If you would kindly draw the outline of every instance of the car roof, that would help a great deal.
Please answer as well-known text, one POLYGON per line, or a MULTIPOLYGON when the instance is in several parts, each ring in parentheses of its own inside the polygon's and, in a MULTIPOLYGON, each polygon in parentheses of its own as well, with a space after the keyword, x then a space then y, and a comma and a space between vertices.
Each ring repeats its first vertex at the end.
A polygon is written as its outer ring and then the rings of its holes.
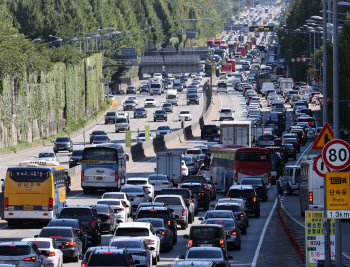
POLYGON ((141 206, 139 210, 139 211, 144 210, 168 210, 168 207, 166 206, 161 206, 153 205, 155 206, 150 205, 152 206, 141 206))
POLYGON ((30 245, 31 241, 10 241, 8 242, 2 242, 1 241, 0 246, 4 246, 17 245, 22 245, 22 246, 26 245, 30 245))
POLYGON ((234 185, 229 188, 231 189, 253 189, 253 186, 251 185, 234 185))
POLYGON ((117 228, 150 228, 150 225, 152 224, 145 222, 122 222, 121 224, 120 222, 117 228))
POLYGON ((44 237, 37 237, 35 238, 24 238, 20 241, 25 242, 30 242, 39 241, 43 241, 52 242, 53 240, 52 238, 44 237))

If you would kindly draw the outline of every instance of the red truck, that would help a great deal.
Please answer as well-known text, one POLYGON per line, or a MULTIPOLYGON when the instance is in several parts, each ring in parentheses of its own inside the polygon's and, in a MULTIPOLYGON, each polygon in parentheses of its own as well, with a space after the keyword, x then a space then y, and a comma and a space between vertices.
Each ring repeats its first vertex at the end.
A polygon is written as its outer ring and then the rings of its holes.
POLYGON ((221 39, 215 39, 214 44, 216 44, 220 47, 222 44, 222 43, 221 39))
POLYGON ((240 53, 244 56, 246 56, 246 48, 244 46, 240 46, 237 48, 237 52, 242 52, 240 53))
POLYGON ((213 42, 214 44, 213 39, 207 39, 207 46, 211 48, 213 47, 213 42))
POLYGON ((235 72, 236 70, 236 63, 234 59, 230 59, 226 61, 226 65, 227 63, 231 64, 232 68, 232 72, 235 72))
POLYGON ((232 65, 229 63, 225 63, 223 64, 222 65, 221 72, 223 73, 225 72, 228 76, 232 76, 232 65))

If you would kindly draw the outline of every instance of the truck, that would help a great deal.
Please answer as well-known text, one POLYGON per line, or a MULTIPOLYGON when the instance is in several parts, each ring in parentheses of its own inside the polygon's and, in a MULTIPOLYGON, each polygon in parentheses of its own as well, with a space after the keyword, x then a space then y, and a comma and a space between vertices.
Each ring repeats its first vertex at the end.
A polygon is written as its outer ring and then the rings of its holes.
POLYGON ((272 81, 272 79, 271 74, 267 73, 259 73, 258 78, 258 90, 261 89, 262 89, 262 85, 265 83, 271 83, 272 81))
POLYGON ((211 48, 213 47, 213 39, 207 39, 207 46, 211 48))
POLYGON ((227 122, 221 123, 220 128, 220 143, 222 144, 237 145, 242 145, 251 147, 252 141, 252 125, 251 121, 235 121, 231 122, 227 122))
POLYGON ((264 126, 256 126, 252 127, 252 142, 255 143, 257 142, 258 138, 264 134, 264 126))
POLYGON ((224 73, 225 73, 229 76, 232 76, 232 65, 229 63, 224 63, 226 64, 222 64, 221 72, 224 73))
POLYGON ((174 89, 168 89, 166 94, 166 98, 167 102, 171 103, 172 105, 176 105, 176 106, 178 105, 177 100, 177 94, 178 90, 174 89))
POLYGON ((285 90, 291 89, 292 91, 293 87, 293 79, 291 78, 281 78, 280 81, 280 86, 282 94, 285 90))
POLYGON ((173 85, 173 89, 177 89, 175 90, 182 92, 183 90, 183 84, 181 83, 181 79, 179 78, 175 79, 174 80, 173 85))
POLYGON ((160 94, 164 91, 162 81, 161 79, 154 78, 150 78, 152 79, 149 79, 149 89, 150 95, 157 94, 162 95, 160 94))
POLYGON ((157 174, 163 174, 168 176, 170 181, 175 185, 179 184, 181 182, 182 178, 182 155, 181 153, 171 152, 158 152, 156 155, 156 170, 155 170, 157 174))
POLYGON ((232 73, 236 71, 236 61, 233 59, 229 59, 225 62, 231 64, 232 68, 232 73))

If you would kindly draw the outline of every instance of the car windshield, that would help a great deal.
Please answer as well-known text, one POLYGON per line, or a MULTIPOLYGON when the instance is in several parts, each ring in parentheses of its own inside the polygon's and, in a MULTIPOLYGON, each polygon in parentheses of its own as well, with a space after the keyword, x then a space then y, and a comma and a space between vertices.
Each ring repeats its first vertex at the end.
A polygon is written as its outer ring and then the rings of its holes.
POLYGON ((106 252, 104 253, 100 253, 92 254, 88 262, 87 261, 87 266, 129 266, 130 264, 124 254, 119 253, 112 253, 106 252))
POLYGON ((83 154, 83 150, 75 150, 74 152, 73 150, 72 156, 82 156, 83 154))
POLYGON ((54 157, 54 153, 41 152, 43 153, 39 153, 38 158, 53 157, 54 157))
POLYGON ((237 205, 225 204, 223 205, 219 205, 214 208, 217 210, 230 210, 234 212, 239 212, 241 211, 241 207, 237 205))
POLYGON ((100 199, 102 200, 98 200, 97 203, 98 204, 104 204, 117 206, 115 205, 121 205, 120 201, 118 200, 114 200, 100 199))
POLYGON ((121 192, 130 193, 144 193, 141 187, 123 187, 121 190, 121 192))
POLYGON ((115 116, 115 112, 107 112, 106 116, 115 116))
POLYGON ((186 154, 201 154, 201 150, 188 150, 187 149, 186 154))
MULTIPOLYGON (((109 212, 108 205, 106 204, 107 205, 99 203, 97 203, 101 205, 94 205, 98 214, 105 214, 109 212)), ((100 199, 99 201, 101 201, 100 199)))
POLYGON ((143 108, 138 108, 134 111, 137 112, 144 112, 146 110, 143 108))
POLYGON ((96 136, 94 139, 94 141, 101 141, 108 140, 108 137, 107 136, 99 135, 100 136, 96 136))
POLYGON ((146 228, 134 228, 130 227, 132 228, 118 228, 115 233, 115 236, 149 236, 149 230, 146 228))
POLYGON ((235 224, 233 220, 227 220, 213 219, 209 219, 211 220, 207 220, 207 224, 217 224, 225 226, 223 227, 226 228, 230 228, 235 227, 235 224))
POLYGON ((221 237, 220 228, 216 227, 204 227, 200 226, 202 227, 192 227, 190 231, 190 235, 195 239, 210 240, 212 240, 216 238, 220 238, 221 237))
POLYGON ((232 213, 226 212, 221 212, 216 210, 215 212, 208 212, 205 216, 206 220, 208 218, 233 218, 232 213))
POLYGON ((3 256, 14 256, 27 255, 31 253, 31 249, 30 246, 24 245, 1 245, 0 248, 0 255, 3 256))
POLYGON ((116 123, 127 123, 127 122, 126 118, 117 118, 116 121, 116 123))
POLYGON ((181 188, 187 188, 191 190, 191 192, 201 192, 203 191, 201 186, 199 185, 182 185, 181 188))
POLYGON ((180 114, 190 114, 190 112, 188 111, 181 111, 180 114))
POLYGON ((168 181, 168 179, 166 175, 149 175, 148 178, 152 181, 160 180, 167 181, 168 181))
POLYGON ((107 134, 103 131, 93 131, 91 135, 105 135, 107 134))
POLYGON ((78 225, 78 221, 74 219, 63 220, 61 219, 54 219, 49 222, 48 226, 52 227, 55 226, 62 226, 71 227, 76 228, 74 227, 79 227, 78 225))
POLYGON ((275 137, 272 135, 264 135, 259 137, 259 141, 274 141, 275 137))
POLYGON ((147 183, 147 181, 143 180, 127 180, 127 184, 134 185, 146 185, 147 183))
POLYGON ((249 190, 244 190, 244 189, 242 190, 230 190, 228 194, 228 197, 231 198, 245 198, 252 197, 253 195, 253 191, 249 190))
POLYGON ((49 241, 31 241, 35 244, 36 244, 39 249, 43 249, 50 248, 51 244, 51 242, 49 241))
POLYGON ((69 142, 69 138, 67 137, 58 137, 56 140, 56 142, 69 142))
POLYGON ((157 197, 155 200, 155 202, 162 202, 166 204, 167 205, 182 205, 180 198, 176 197, 157 197))
POLYGON ((262 186, 262 181, 257 179, 243 179, 241 182, 242 185, 249 185, 258 186, 262 186))
POLYGON ((164 113, 164 111, 163 110, 159 110, 154 113, 156 114, 163 115, 164 113))
POLYGON ((39 237, 48 237, 52 238, 63 237, 73 237, 73 234, 71 230, 69 229, 55 228, 51 228, 49 229, 46 228, 42 229, 39 235, 39 237))
POLYGON ((295 138, 286 138, 285 137, 284 142, 297 143, 297 139, 295 138))
POLYGON ((154 99, 145 99, 145 101, 154 101, 154 99))
POLYGON ((117 241, 112 241, 110 244, 110 246, 114 247, 118 247, 122 248, 131 249, 142 248, 142 242, 138 241, 131 241, 133 240, 128 241, 124 240, 120 241, 115 240, 117 241))
MULTIPOLYGON (((162 220, 158 220, 146 219, 148 220, 143 219, 141 220, 136 220, 138 221, 147 222, 151 223, 154 228, 163 228, 164 226, 164 221, 162 220)), ((167 217, 163 217, 165 218, 164 219, 167 219, 167 217)), ((162 217, 158 217, 161 218, 163 219, 162 217)))
POLYGON ((64 208, 59 215, 60 218, 67 217, 71 218, 72 217, 79 219, 84 218, 90 218, 91 216, 91 210, 88 208, 64 208))
POLYGON ((124 194, 116 193, 114 194, 105 194, 103 195, 103 199, 124 199, 124 194))
POLYGON ((140 210, 137 215, 137 218, 157 218, 168 219, 168 215, 166 210, 161 210, 153 209, 151 210, 140 210))

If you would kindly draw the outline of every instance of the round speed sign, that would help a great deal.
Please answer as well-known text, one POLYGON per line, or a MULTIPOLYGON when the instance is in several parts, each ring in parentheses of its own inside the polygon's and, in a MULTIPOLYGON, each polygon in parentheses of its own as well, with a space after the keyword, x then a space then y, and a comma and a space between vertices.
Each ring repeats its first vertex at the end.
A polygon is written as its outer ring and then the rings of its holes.
POLYGON ((341 170, 347 168, 350 164, 350 145, 346 142, 342 140, 336 139, 338 140, 333 140, 327 143, 324 147, 322 151, 322 158, 327 167, 328 167, 335 170, 341 170))

